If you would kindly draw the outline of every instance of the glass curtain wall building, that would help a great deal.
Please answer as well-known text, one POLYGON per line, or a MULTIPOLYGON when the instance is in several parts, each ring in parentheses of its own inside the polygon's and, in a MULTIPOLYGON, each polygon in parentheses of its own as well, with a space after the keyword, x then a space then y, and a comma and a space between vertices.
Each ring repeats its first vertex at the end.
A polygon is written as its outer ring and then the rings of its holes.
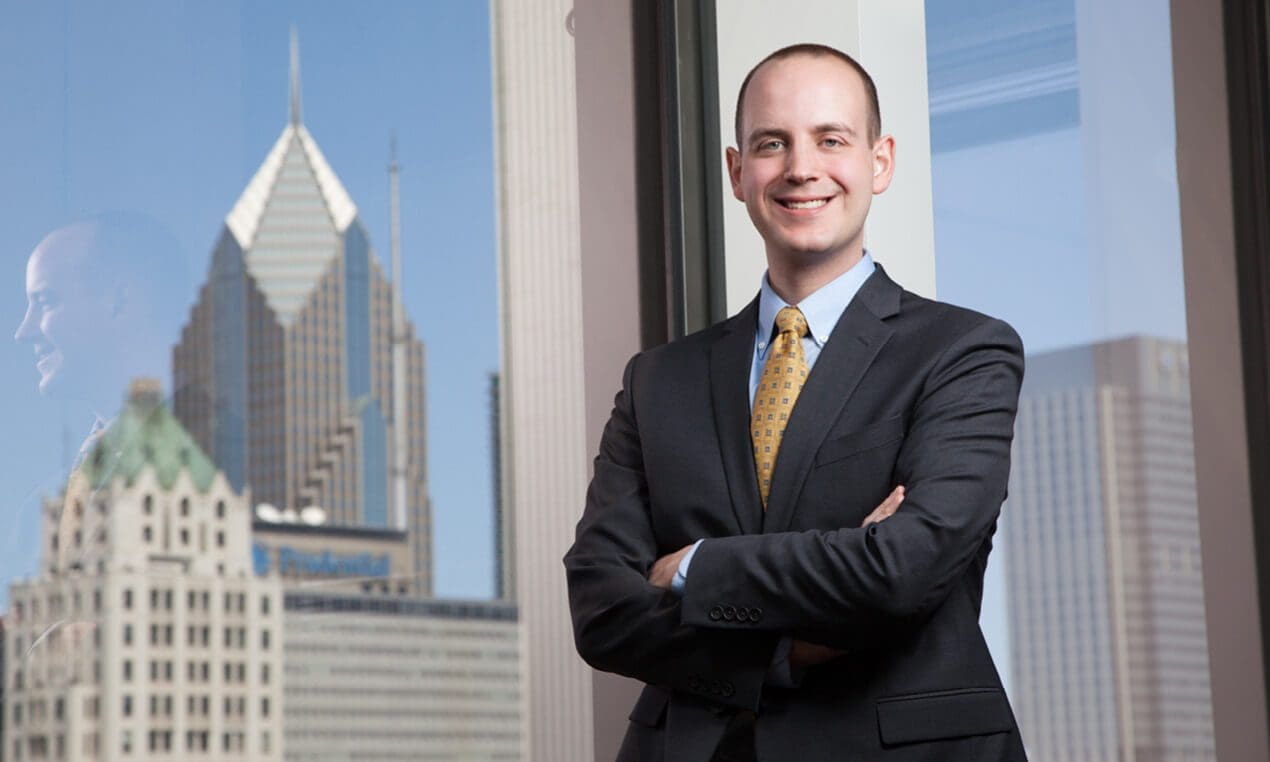
POLYGON ((302 121, 298 56, 293 38, 290 120, 230 212, 212 256, 209 273, 173 353, 174 408, 178 417, 238 489, 250 483, 254 500, 284 511, 320 506, 331 523, 410 530, 416 559, 411 589, 420 594, 430 593, 430 525, 426 473, 423 346, 407 321, 395 338, 392 323, 393 290, 371 248, 357 208, 302 121), (407 386, 400 409, 394 408, 393 340, 404 342, 407 386), (406 427, 405 473, 393 473, 394 427, 406 427), (405 505, 392 505, 390 480, 405 480, 405 505))

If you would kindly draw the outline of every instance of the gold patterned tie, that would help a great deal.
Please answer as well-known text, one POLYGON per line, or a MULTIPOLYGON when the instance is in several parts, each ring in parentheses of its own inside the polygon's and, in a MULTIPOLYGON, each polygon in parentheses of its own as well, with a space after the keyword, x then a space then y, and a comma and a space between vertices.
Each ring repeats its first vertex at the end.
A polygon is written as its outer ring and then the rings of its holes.
POLYGON ((782 437, 795 404, 808 375, 808 368, 800 340, 809 333, 806 319, 797 307, 785 307, 777 314, 776 322, 779 332, 772 346, 763 370, 753 403, 751 430, 757 477, 763 506, 766 510, 773 472, 782 437))

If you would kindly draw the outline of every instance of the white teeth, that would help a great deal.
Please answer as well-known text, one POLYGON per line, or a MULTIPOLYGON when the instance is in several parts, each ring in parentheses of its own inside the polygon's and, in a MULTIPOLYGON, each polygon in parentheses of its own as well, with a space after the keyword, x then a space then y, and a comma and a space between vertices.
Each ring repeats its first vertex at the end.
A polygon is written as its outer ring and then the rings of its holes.
POLYGON ((806 209, 819 208, 827 203, 827 199, 817 199, 819 200, 803 201, 789 201, 785 202, 786 206, 793 209, 806 209))

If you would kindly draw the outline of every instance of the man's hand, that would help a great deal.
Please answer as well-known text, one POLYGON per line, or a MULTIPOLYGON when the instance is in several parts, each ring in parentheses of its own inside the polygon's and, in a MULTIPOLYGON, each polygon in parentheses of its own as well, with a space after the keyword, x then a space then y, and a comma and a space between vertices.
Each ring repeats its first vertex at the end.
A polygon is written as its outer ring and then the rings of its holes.
POLYGON ((809 667, 824 663, 845 654, 845 651, 827 646, 796 639, 792 641, 789 656, 790 668, 796 673, 809 667))
MULTIPOLYGON (((799 640, 793 640, 789 656, 791 668, 797 670, 820 664, 843 655, 845 651, 822 645, 799 640)), ((889 496, 866 517, 861 526, 864 527, 883 520, 894 514, 903 501, 905 489, 901 484, 895 488, 889 496)))
POLYGON ((662 589, 669 589, 683 557, 694 545, 690 544, 671 554, 659 558, 654 564, 649 573, 648 578, 651 584, 662 589))
POLYGON ((865 527, 872 523, 879 522, 894 514, 904 499, 905 489, 904 485, 899 485, 885 498, 883 502, 870 513, 865 519, 860 527, 865 527))

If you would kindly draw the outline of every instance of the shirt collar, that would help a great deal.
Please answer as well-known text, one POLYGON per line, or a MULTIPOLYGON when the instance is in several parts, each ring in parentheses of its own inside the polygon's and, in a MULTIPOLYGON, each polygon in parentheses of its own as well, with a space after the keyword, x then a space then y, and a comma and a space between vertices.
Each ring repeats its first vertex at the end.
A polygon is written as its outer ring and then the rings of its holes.
MULTIPOLYGON (((843 312, 863 284, 874 271, 875 266, 870 254, 866 251, 860 261, 832 281, 806 297, 798 306, 808 323, 809 337, 819 346, 823 346, 843 312)), ((772 335, 777 314, 780 310, 789 305, 772 290, 766 272, 761 283, 757 337, 757 343, 765 345, 772 335)))

